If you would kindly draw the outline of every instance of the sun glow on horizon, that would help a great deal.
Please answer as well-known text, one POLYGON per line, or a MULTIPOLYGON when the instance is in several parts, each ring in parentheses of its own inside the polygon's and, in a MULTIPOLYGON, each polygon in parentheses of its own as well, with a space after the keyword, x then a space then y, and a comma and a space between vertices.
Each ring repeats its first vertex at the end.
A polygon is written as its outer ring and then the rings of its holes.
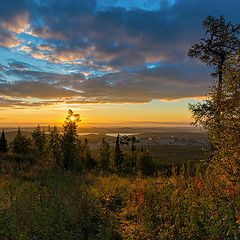
MULTIPOLYGON (((188 109, 188 104, 199 102, 194 99, 184 99, 184 100, 164 102, 164 101, 155 100, 150 103, 140 104, 117 104, 87 105, 88 111, 82 111, 82 106, 70 108, 77 114, 80 114, 81 126, 102 124, 113 124, 124 123, 129 126, 129 122, 150 122, 148 123, 157 122, 192 122, 191 115, 188 109)), ((31 126, 39 124, 42 125, 56 125, 61 126, 64 122, 69 105, 64 107, 53 107, 34 109, 25 108, 19 109, 5 109, 1 111, 0 122, 0 127, 7 126, 31 126)), ((69 121, 77 121, 74 114, 69 116, 69 121)))
POLYGON ((74 115, 73 117, 72 115, 70 118, 71 121, 74 121, 75 119, 74 115))

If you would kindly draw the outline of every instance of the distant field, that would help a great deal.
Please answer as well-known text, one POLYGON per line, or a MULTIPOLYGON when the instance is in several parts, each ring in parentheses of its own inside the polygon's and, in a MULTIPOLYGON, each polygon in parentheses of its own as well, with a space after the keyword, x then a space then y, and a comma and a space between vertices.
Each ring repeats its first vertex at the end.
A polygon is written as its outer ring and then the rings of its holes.
POLYGON ((151 154, 155 163, 159 166, 169 166, 173 164, 177 164, 176 165, 180 164, 185 163, 190 160, 194 162, 198 162, 202 159, 204 158, 204 152, 202 147, 198 146, 183 146, 163 145, 149 145, 147 148, 151 154))
POLYGON ((187 132, 167 131, 163 131, 161 132, 151 132, 141 133, 135 136, 139 137, 137 138, 155 137, 168 138, 174 136, 172 137, 179 138, 183 138, 200 139, 205 139, 206 137, 206 135, 202 132, 187 132))
MULTIPOLYGON (((187 146, 165 145, 149 145, 147 146, 142 146, 145 148, 149 151, 151 155, 156 166, 160 168, 164 167, 171 168, 172 165, 181 165, 190 161, 197 163, 204 159, 204 151, 203 147, 199 146, 187 146)), ((131 146, 125 147, 127 146, 123 146, 120 148, 124 151, 131 151, 131 146)), ((141 146, 137 146, 138 150, 140 150, 141 146)))

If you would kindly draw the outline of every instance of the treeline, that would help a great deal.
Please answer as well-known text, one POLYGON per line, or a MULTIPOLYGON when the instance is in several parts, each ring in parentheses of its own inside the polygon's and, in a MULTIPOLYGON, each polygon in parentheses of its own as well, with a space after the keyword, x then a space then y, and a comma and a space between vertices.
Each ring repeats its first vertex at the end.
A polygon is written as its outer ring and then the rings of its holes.
POLYGON ((90 145, 87 139, 82 140, 77 133, 78 122, 80 121, 78 114, 74 114, 70 109, 61 130, 55 126, 53 127, 49 127, 47 131, 42 131, 39 125, 32 131, 30 137, 24 135, 19 127, 16 135, 13 141, 8 145, 6 140, 4 131, 2 131, 0 142, 0 157, 2 165, 12 162, 33 165, 39 165, 43 166, 54 167, 81 172, 91 171, 90 170, 114 173, 139 174, 149 175, 154 173, 155 169, 151 155, 147 150, 142 147, 139 151, 135 146, 136 138, 134 137, 129 138, 125 136, 123 137, 117 136, 116 139, 115 147, 110 147, 108 142, 103 139, 101 144, 97 150, 97 157, 94 158, 90 148, 90 145), (128 145, 131 144, 131 151, 122 151, 122 145, 128 145))

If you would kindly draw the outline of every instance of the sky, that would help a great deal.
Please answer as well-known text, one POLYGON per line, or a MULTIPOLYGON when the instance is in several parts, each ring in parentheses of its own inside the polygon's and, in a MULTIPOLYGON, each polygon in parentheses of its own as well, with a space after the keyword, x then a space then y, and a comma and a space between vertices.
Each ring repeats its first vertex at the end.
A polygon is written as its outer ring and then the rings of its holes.
POLYGON ((204 33, 201 23, 209 14, 218 17, 222 15, 229 21, 233 23, 239 23, 240 0, 234 0, 93 0, 0 0, 0 126, 11 126, 41 124, 56 124, 62 122, 69 108, 80 115, 83 124, 118 123, 137 123, 146 122, 155 124, 159 122, 191 122, 191 114, 188 110, 188 104, 197 102, 204 98, 212 81, 209 75, 211 69, 196 59, 192 59, 187 56, 188 49, 195 43, 199 42, 204 33))

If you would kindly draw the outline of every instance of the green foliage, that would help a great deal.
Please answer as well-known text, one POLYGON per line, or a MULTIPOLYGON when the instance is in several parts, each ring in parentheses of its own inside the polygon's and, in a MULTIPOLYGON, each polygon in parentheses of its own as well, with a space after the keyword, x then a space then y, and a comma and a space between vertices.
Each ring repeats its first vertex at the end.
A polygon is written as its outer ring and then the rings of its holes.
MULTIPOLYGON (((232 56, 227 62, 224 67, 223 81, 222 88, 222 96, 219 107, 221 113, 219 117, 220 122, 219 126, 213 125, 213 124, 208 126, 208 133, 209 137, 214 145, 213 154, 213 164, 224 174, 230 179, 234 181, 240 181, 240 148, 239 150, 240 142, 240 76, 240 55, 232 56)), ((212 102, 216 102, 217 94, 214 87, 210 95, 212 102)))
POLYGON ((235 212, 240 210, 238 206, 236 209, 236 203, 235 199, 226 194, 223 187, 217 190, 216 188, 220 182, 216 184, 213 180, 197 177, 186 179, 182 176, 173 176, 168 179, 164 179, 160 178, 156 179, 137 179, 130 188, 126 204, 123 210, 122 215, 128 222, 125 233, 127 239, 239 239, 240 233, 238 229, 239 225, 235 217, 235 212))
POLYGON ((33 163, 33 158, 31 155, 31 139, 21 133, 20 126, 17 133, 17 134, 14 139, 12 145, 12 150, 15 155, 15 158, 17 162, 29 162, 33 163))
POLYGON ((155 164, 154 164, 151 156, 149 152, 145 150, 146 151, 142 150, 142 151, 137 153, 137 158, 136 165, 137 171, 139 171, 144 175, 146 176, 151 175, 153 174, 156 168, 155 164))
POLYGON ((189 51, 189 56, 194 57, 198 57, 204 62, 210 65, 216 66, 216 72, 213 74, 218 77, 217 81, 212 86, 208 94, 208 98, 203 104, 199 103, 195 105, 190 105, 189 109, 192 112, 195 123, 193 124, 203 126, 207 131, 210 149, 210 168, 219 175, 223 175, 233 181, 239 181, 240 177, 240 154, 239 150, 240 138, 239 132, 240 126, 239 124, 240 120, 239 118, 240 114, 239 110, 240 102, 240 69, 240 59, 239 55, 240 43, 239 34, 240 36, 240 24, 234 25, 229 22, 227 23, 222 16, 218 19, 210 16, 202 23, 206 31, 205 35, 209 37, 204 38, 200 44, 195 44, 189 51))
POLYGON ((98 150, 98 168, 104 170, 102 171, 106 171, 109 170, 110 158, 110 152, 109 143, 106 142, 104 138, 103 139, 102 143, 98 150))
POLYGON ((71 173, 57 170, 31 173, 32 170, 25 170, 20 177, 15 177, 1 174, 0 183, 0 233, 1 239, 107 239, 186 239, 240 239, 240 186, 238 182, 234 184, 218 178, 199 175, 186 177, 183 173, 178 176, 173 168, 173 174, 170 178, 154 177, 143 178, 110 176, 78 175, 71 173))
POLYGON ((121 171, 126 174, 130 174, 132 175, 136 174, 136 167, 137 157, 137 153, 134 152, 134 153, 127 151, 125 151, 123 155, 123 160, 121 166, 121 171))
POLYGON ((80 161, 83 165, 82 167, 87 170, 89 170, 93 169, 96 165, 96 163, 93 157, 92 156, 88 141, 86 138, 84 141, 84 145, 82 146, 80 142, 79 146, 80 160, 80 161))
POLYGON ((119 239, 117 234, 112 228, 111 224, 100 207, 96 198, 85 190, 85 185, 82 181, 82 177, 77 177, 59 172, 54 174, 50 172, 46 172, 37 178, 35 177, 34 182, 26 180, 14 179, 1 179, 0 188, 0 194, 1 198, 0 203, 0 233, 1 239, 41 239, 45 240, 52 239, 104 239, 119 239))
POLYGON ((63 158, 61 146, 61 137, 59 129, 56 126, 52 127, 49 126, 48 133, 49 133, 48 136, 49 148, 51 156, 53 159, 56 166, 62 167, 63 165, 63 158))
POLYGON ((13 152, 17 154, 28 154, 30 152, 31 146, 31 139, 26 136, 22 134, 20 129, 19 127, 17 134, 14 139, 13 141, 12 148, 13 152))
POLYGON ((222 85, 221 99, 219 102, 218 89, 217 85, 213 85, 209 93, 208 100, 203 104, 199 104, 190 106, 196 124, 202 125, 207 131, 211 153, 210 156, 210 167, 219 174, 226 176, 234 181, 239 180, 240 172, 240 153, 239 149, 240 139, 240 131, 239 133, 240 125, 240 90, 240 55, 230 57, 224 66, 222 85))
MULTIPOLYGON (((192 111, 195 120, 195 124, 198 123, 203 124, 204 127, 211 125, 215 125, 215 129, 217 134, 217 138, 220 138, 221 126, 220 120, 222 112, 221 105, 223 91, 223 75, 225 70, 224 66, 231 55, 232 56, 237 56, 240 46, 240 24, 234 26, 231 22, 227 22, 222 15, 218 18, 208 16, 203 22, 203 26, 205 30, 205 37, 201 39, 201 42, 194 45, 189 49, 188 55, 191 57, 197 57, 203 62, 210 66, 214 66, 216 71, 211 74, 215 77, 218 77, 218 79, 213 87, 210 92, 210 98, 202 104, 190 105, 190 111, 192 111)), ((211 142, 212 146, 215 144, 211 142)))
POLYGON ((39 125, 32 131, 31 135, 32 139, 32 151, 36 158, 42 159, 42 158, 46 157, 46 156, 48 152, 48 140, 46 135, 44 131, 41 130, 39 125))

